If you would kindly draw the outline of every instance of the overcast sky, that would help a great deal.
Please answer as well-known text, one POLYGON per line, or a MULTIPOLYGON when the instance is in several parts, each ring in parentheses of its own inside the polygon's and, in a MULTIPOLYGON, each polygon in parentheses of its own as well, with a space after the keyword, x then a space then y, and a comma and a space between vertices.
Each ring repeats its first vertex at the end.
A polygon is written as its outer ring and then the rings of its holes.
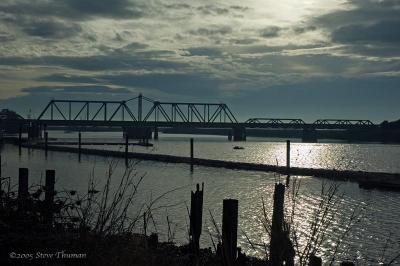
POLYGON ((302 118, 307 121, 324 118, 370 119, 376 121, 400 119, 400 0, 223 0, 204 0, 0 0, 0 108, 12 108, 26 116, 30 108, 36 116, 50 99, 90 99, 121 100, 130 98, 140 92, 150 98, 166 101, 196 101, 227 102, 239 119, 259 117, 302 118))

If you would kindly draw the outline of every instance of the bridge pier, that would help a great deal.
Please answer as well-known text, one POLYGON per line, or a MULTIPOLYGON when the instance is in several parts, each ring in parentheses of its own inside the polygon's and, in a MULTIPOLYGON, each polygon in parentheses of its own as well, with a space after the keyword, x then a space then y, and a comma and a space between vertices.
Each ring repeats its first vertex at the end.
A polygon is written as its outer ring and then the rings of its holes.
POLYGON ((245 127, 235 127, 232 129, 233 141, 246 141, 246 131, 245 127))
POLYGON ((152 128, 150 127, 128 127, 124 129, 125 136, 129 139, 137 139, 144 142, 148 142, 149 139, 152 139, 152 128))
POLYGON ((158 127, 155 127, 154 130, 153 138, 154 140, 158 140, 159 136, 159 132, 158 127))
POLYGON ((28 127, 28 140, 36 140, 41 138, 42 134, 42 129, 40 125, 35 123, 31 123, 28 127))
POLYGON ((306 127, 303 129, 302 140, 304 142, 309 142, 311 143, 318 142, 317 130, 315 128, 311 127, 306 127))

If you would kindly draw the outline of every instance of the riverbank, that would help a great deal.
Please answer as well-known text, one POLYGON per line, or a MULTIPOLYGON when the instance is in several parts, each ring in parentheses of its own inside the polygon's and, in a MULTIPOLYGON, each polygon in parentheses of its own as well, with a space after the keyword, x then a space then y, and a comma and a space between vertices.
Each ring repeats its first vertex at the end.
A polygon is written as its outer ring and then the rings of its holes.
MULTIPOLYGON (((260 171, 267 172, 275 172, 284 175, 296 175, 320 177, 337 180, 346 180, 358 183, 360 187, 371 189, 379 189, 400 191, 400 174, 396 173, 372 172, 344 170, 329 169, 311 168, 292 167, 288 168, 284 166, 240 162, 195 158, 192 159, 189 157, 169 155, 129 152, 127 153, 119 151, 92 149, 48 145, 47 150, 52 151, 67 152, 77 154, 82 154, 121 158, 144 160, 150 160, 171 163, 182 163, 192 165, 242 170, 260 171)), ((45 150, 45 145, 41 144, 23 144, 22 147, 28 148, 45 150)))

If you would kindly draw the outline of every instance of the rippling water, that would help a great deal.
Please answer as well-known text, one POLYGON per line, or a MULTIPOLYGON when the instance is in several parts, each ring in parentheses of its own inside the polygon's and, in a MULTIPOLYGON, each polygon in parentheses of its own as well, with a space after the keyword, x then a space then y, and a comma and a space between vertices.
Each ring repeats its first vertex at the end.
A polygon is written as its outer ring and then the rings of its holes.
MULTIPOLYGON (((172 164, 144 161, 135 166, 139 175, 145 174, 144 181, 141 185, 140 193, 137 197, 138 202, 149 201, 170 190, 179 189, 166 195, 157 204, 158 208, 155 213, 156 227, 151 229, 158 231, 162 238, 166 239, 167 215, 176 229, 175 242, 185 243, 187 238, 186 230, 188 221, 186 207, 190 205, 190 191, 199 182, 205 182, 203 230, 201 241, 203 246, 211 246, 209 232, 215 232, 208 213, 212 213, 220 226, 221 220, 222 200, 226 198, 235 198, 239 200, 239 244, 248 254, 263 256, 262 252, 251 250, 244 233, 254 242, 261 243, 267 240, 266 234, 262 227, 262 198, 266 203, 269 212, 275 180, 283 178, 270 173, 231 170, 196 166, 192 174, 186 164, 172 164)), ((340 185, 343 205, 337 212, 327 238, 320 253, 326 258, 331 253, 347 219, 354 210, 365 209, 359 221, 346 236, 337 257, 341 259, 350 259, 358 262, 362 265, 377 265, 386 245, 385 258, 389 259, 400 253, 400 193, 360 189, 357 184, 348 182, 334 182, 340 185)), ((292 165, 308 167, 320 167, 342 169, 354 169, 374 171, 400 172, 400 147, 395 145, 363 144, 342 144, 338 143, 320 144, 292 143, 292 165)), ((24 149, 20 158, 17 148, 7 144, 2 150, 3 160, 3 175, 17 177, 18 167, 29 167, 32 183, 42 182, 45 169, 57 169, 57 189, 77 189, 84 193, 87 186, 88 178, 93 170, 100 183, 104 179, 109 159, 93 156, 83 156, 80 164, 77 160, 76 155, 51 151, 46 160, 42 151, 34 150, 29 151, 24 149)), ((195 157, 275 164, 285 165, 285 146, 283 142, 264 142, 259 139, 251 139, 244 143, 230 142, 220 137, 196 137, 195 142, 195 157), (233 145, 245 146, 245 150, 232 150, 233 145)), ((319 203, 321 186, 326 180, 309 177, 297 177, 301 183, 295 223, 299 228, 300 233, 308 233, 313 208, 319 203)), ((187 155, 189 151, 188 137, 164 136, 152 148, 134 147, 134 151, 169 154, 187 155)), ((117 160, 119 164, 116 170, 116 182, 124 167, 123 161, 117 160)), ((86 139, 104 139, 104 135, 89 134, 86 139)), ((118 141, 120 136, 115 133, 109 133, 106 138, 118 141)), ((123 148, 111 146, 107 149, 123 148)))

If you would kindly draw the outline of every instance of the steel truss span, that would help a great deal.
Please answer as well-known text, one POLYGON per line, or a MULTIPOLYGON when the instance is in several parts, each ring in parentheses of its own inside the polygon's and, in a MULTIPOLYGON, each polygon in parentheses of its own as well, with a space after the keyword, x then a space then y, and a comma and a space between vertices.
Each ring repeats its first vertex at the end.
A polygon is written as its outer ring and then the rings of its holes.
POLYGON ((104 127, 137 126, 166 127, 183 127, 224 128, 262 128, 305 129, 367 129, 379 127, 368 120, 324 119, 319 119, 312 123, 306 123, 303 119, 291 118, 251 118, 243 122, 239 122, 227 104, 223 103, 168 102, 155 101, 140 94, 138 96, 124 101, 96 101, 74 100, 51 100, 41 113, 37 119, 26 121, 41 124, 61 126, 87 126, 104 127))
POLYGON ((126 101, 91 101, 69 100, 51 100, 38 117, 38 121, 48 120, 52 121, 56 120, 73 121, 120 121, 149 122, 206 123, 239 123, 227 105, 223 103, 198 103, 176 102, 162 102, 156 101, 140 95, 126 101))

